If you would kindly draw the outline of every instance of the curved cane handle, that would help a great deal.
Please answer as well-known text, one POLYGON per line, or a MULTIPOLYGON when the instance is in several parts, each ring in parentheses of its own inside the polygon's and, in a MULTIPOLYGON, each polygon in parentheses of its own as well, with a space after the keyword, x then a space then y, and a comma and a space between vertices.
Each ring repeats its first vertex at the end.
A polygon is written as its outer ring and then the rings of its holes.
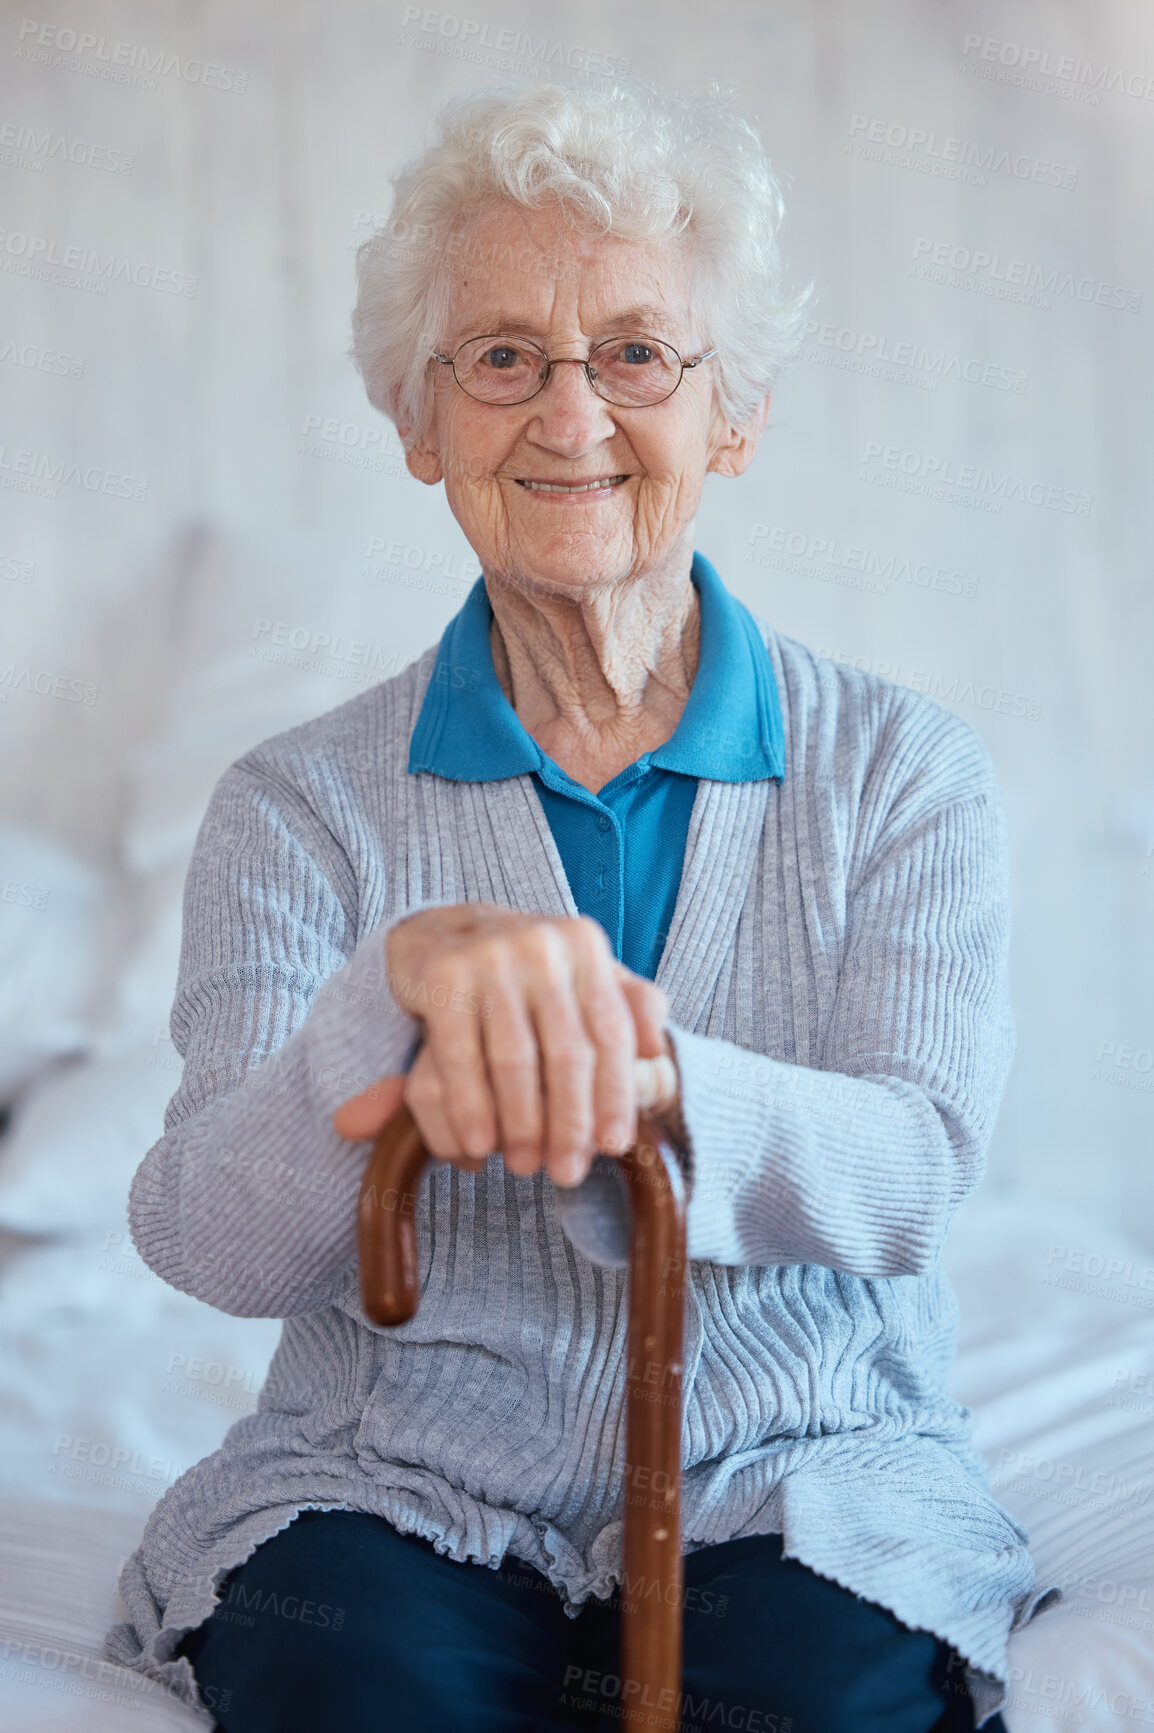
MULTIPOLYGON (((408 1107, 402 1102, 376 1138, 362 1182, 358 1206, 358 1245, 363 1311, 374 1324, 392 1326, 408 1321, 416 1312, 418 1293, 415 1217, 416 1195, 427 1155, 408 1107)), ((635 1062, 635 1076, 642 1108, 662 1102, 676 1086, 676 1073, 668 1056, 635 1062)), ((656 1128, 651 1126, 646 1138, 652 1143, 656 1128)))
POLYGON ((358 1206, 358 1240, 362 1308, 374 1324, 391 1327, 408 1321, 416 1312, 419 1294, 415 1216, 417 1187, 428 1156, 408 1107, 401 1103, 377 1137, 362 1182, 358 1206))

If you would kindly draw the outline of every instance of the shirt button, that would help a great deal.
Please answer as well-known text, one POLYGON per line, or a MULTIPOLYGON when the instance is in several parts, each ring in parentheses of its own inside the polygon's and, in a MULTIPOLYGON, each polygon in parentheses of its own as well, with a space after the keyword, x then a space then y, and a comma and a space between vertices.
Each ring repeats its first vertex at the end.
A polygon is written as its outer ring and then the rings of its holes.
POLYGON ((611 820, 607 817, 603 815, 598 817, 596 822, 598 830, 603 832, 608 831, 611 827, 611 820))

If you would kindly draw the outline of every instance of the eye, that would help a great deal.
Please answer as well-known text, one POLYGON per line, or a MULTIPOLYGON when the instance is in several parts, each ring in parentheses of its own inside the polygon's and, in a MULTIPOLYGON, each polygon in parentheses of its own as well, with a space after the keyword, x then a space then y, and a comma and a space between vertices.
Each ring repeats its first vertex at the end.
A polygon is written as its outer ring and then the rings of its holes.
POLYGON ((500 344, 492 347, 485 352, 483 358, 484 362, 496 369, 507 369, 516 366, 522 358, 517 350, 507 344, 500 344))
POLYGON ((625 362, 632 365, 642 365, 648 363, 654 359, 654 352, 651 346, 639 341, 630 341, 622 346, 621 359, 625 362))

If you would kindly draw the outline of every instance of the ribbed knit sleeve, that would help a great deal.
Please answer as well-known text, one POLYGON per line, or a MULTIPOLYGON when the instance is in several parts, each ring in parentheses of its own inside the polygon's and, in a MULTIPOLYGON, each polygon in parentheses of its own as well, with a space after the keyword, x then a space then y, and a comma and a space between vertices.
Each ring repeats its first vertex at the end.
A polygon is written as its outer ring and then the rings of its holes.
POLYGON ((789 1063, 671 1025, 693 1172, 688 1224, 690 1257, 725 1264, 817 1264, 867 1278, 923 1274, 937 1263, 952 1213, 982 1177, 986 1149, 1014 1048, 1007 978, 1009 930, 1008 849, 1003 808, 990 762, 972 730, 944 713, 921 707, 880 746, 862 798, 863 857, 848 881, 846 918, 832 1011, 814 1067, 789 1063))
POLYGON ((145 1263, 170 1284, 237 1316, 291 1317, 333 1303, 354 1263, 356 1202, 368 1145, 341 1140, 330 1127, 336 1105, 383 1075, 407 1070, 419 1038, 418 1025, 396 1004, 386 984, 383 924, 355 944, 357 908, 352 870, 339 843, 291 780, 251 756, 228 770, 215 789, 195 846, 185 890, 183 943, 171 1029, 185 1066, 181 1087, 166 1110, 165 1134, 146 1156, 131 1186, 129 1216, 133 1239, 145 1263))

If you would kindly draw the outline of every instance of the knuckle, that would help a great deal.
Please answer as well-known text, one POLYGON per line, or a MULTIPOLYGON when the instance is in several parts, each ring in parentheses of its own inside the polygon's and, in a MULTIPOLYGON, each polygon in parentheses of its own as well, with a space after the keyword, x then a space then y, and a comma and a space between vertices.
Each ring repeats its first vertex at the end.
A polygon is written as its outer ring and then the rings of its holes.
POLYGON ((594 1031, 604 1045, 609 1040, 619 1042, 633 1029, 633 1021, 627 1001, 622 993, 610 986, 603 989, 595 988, 589 993, 589 1004, 594 1031))
POLYGON ((488 1065, 491 1073, 507 1077, 536 1072, 539 1062, 538 1050, 532 1041, 520 1041, 493 1053, 489 1058, 488 1065))
POLYGON ((617 958, 613 957, 613 947, 600 920, 594 920, 593 915, 579 915, 574 923, 574 943, 581 956, 587 963, 596 965, 615 964, 617 958))
POLYGON ((414 1069, 409 1075, 403 1093, 406 1104, 415 1111, 428 1109, 438 1101, 440 1096, 440 1087, 438 1079, 428 1069, 422 1070, 414 1069))
POLYGON ((540 967, 551 974, 562 970, 567 960, 567 948, 565 940, 556 923, 542 920, 525 929, 520 941, 521 948, 540 967))
POLYGON ((612 957, 612 951, 606 931, 598 921, 592 916, 582 914, 574 918, 572 925, 574 937, 589 953, 598 958, 612 957))
POLYGON ((459 1151, 474 1159, 483 1159, 496 1148, 498 1140, 492 1122, 480 1115, 452 1123, 451 1131, 459 1151))
POLYGON ((498 933, 484 933, 471 940, 469 947, 469 960, 474 969, 489 977, 494 977, 505 969, 511 939, 498 933))
POLYGON ((561 1067, 568 1071, 584 1073, 593 1071, 596 1061, 596 1051, 592 1043, 576 1031, 563 1033, 551 1042, 546 1054, 546 1063, 552 1068, 561 1067))
POLYGON ((532 1161, 539 1161, 541 1151, 539 1137, 527 1135, 505 1137, 503 1144, 503 1153, 506 1159, 517 1165, 532 1161))
POLYGON ((457 1069, 471 1066, 476 1051, 475 1036, 469 1020, 450 1016, 432 1032, 438 1060, 445 1066, 457 1069))

